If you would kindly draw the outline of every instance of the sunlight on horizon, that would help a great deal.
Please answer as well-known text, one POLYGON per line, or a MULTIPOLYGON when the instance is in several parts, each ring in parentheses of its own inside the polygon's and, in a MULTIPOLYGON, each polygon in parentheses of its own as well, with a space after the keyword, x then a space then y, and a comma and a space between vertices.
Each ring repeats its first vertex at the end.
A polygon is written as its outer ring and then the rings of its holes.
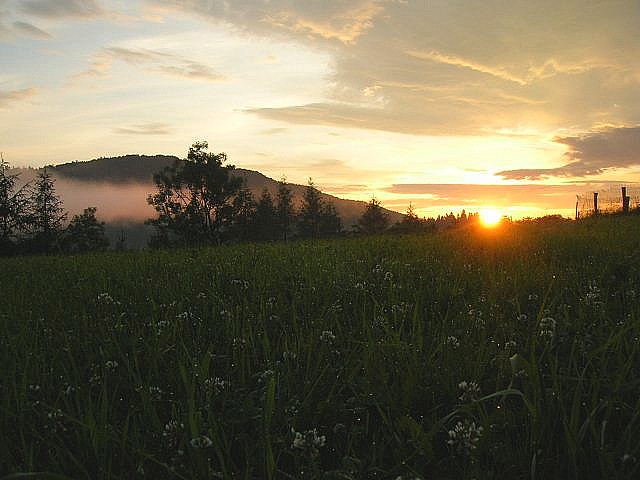
POLYGON ((493 208, 487 208, 489 209, 484 209, 479 212, 480 216, 480 220, 485 227, 489 227, 491 228, 497 226, 500 222, 504 216, 503 212, 497 209, 493 208))

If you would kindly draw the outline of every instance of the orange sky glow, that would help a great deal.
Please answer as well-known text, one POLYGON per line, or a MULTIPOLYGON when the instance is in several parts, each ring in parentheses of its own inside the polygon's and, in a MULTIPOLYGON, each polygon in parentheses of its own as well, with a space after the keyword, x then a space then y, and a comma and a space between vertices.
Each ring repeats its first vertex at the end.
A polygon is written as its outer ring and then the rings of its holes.
MULTIPOLYGON (((374 196, 386 207, 403 212, 411 203, 419 215, 435 216, 450 212, 495 210, 514 219, 549 214, 575 215, 576 194, 588 198, 592 191, 618 191, 621 184, 634 188, 640 181, 640 43, 637 38, 640 5, 637 1, 479 2, 373 0, 292 2, 287 0, 228 2, 220 0, 85 0, 0 0, 0 53, 5 67, 0 75, 0 150, 12 166, 39 166, 135 153, 185 156, 190 143, 206 139, 214 152, 225 152, 235 166, 257 170, 273 178, 305 184, 310 176, 323 191, 344 198, 368 200, 374 196)), ((64 199, 73 206, 91 193, 110 206, 109 216, 116 218, 121 207, 112 201, 107 186, 64 199)), ((144 211, 146 194, 139 193, 144 211)))

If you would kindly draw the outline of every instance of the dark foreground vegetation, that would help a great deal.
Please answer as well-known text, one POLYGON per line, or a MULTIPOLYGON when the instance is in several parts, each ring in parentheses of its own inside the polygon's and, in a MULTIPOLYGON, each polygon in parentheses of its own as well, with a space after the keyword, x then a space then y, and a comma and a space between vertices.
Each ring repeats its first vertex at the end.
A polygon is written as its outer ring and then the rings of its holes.
POLYGON ((486 231, 476 225, 431 235, 392 236, 194 249, 0 259, 0 471, 16 479, 15 473, 50 472, 50 478, 98 479, 103 478, 430 478, 639 478, 640 472, 640 225, 636 217, 611 217, 556 224, 512 224, 486 231))

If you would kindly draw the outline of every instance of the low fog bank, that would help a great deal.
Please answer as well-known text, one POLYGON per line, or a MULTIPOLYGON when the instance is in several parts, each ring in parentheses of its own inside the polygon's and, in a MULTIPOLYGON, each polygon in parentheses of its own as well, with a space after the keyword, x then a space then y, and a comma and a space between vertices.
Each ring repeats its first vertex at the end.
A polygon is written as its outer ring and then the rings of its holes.
POLYGON ((56 190, 64 203, 65 207, 71 215, 81 212, 86 207, 97 207, 97 217, 101 220, 107 222, 143 222, 147 219, 155 216, 155 211, 147 202, 147 196, 153 192, 153 185, 135 183, 115 184, 103 182, 85 182, 57 177, 55 185, 56 190))

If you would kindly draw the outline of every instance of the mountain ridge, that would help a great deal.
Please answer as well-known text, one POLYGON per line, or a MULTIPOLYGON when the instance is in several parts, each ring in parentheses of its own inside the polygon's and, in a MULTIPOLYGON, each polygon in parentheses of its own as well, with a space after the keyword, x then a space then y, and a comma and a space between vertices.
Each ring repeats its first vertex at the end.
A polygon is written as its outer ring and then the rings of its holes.
MULTIPOLYGON (((108 184, 116 191, 126 192, 134 186, 139 187, 148 186, 148 193, 153 193, 155 186, 152 176, 181 158, 175 156, 158 154, 150 155, 129 154, 115 157, 103 157, 90 160, 69 162, 45 167, 55 178, 63 183, 70 182, 76 185, 75 192, 83 190, 77 188, 77 183, 87 186, 86 200, 93 206, 92 200, 89 195, 92 190, 91 184, 99 185, 108 184)), ((342 198, 326 193, 320 192, 324 201, 333 203, 343 222, 343 228, 350 231, 364 211, 368 202, 342 198)), ((279 182, 263 174, 259 171, 235 167, 234 174, 245 179, 247 187, 253 194, 257 200, 265 188, 274 197, 279 186, 279 182)), ((300 206, 302 197, 307 186, 294 183, 287 183, 292 192, 295 206, 300 206)), ((132 214, 129 218, 121 213, 116 217, 122 221, 140 221, 140 205, 130 210, 132 214)), ((40 169, 14 169, 15 173, 26 174, 22 181, 30 181, 40 169)), ((392 224, 403 218, 401 213, 384 208, 392 224)), ((97 205, 99 214, 110 216, 108 211, 109 205, 97 205)), ((122 202, 132 201, 140 202, 140 193, 134 200, 121 193, 122 202)), ((65 203, 72 194, 68 192, 62 195, 65 203)), ((148 217, 153 216, 153 212, 147 205, 148 217)))

